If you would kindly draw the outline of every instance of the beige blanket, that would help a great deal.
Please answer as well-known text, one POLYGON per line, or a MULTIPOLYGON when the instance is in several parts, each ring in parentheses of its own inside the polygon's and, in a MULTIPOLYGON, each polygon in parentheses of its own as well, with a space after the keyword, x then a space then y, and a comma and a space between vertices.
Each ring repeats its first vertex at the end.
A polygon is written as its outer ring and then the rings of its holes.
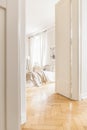
POLYGON ((29 80, 36 86, 40 86, 44 83, 47 83, 47 79, 45 74, 44 71, 40 70, 42 71, 35 71, 29 72, 26 74, 26 78, 29 82, 29 80))

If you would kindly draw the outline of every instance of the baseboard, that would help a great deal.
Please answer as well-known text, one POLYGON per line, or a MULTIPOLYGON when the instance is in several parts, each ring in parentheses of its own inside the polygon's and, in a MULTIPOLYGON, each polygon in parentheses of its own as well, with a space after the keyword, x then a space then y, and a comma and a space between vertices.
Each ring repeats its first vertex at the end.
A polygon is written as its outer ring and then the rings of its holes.
POLYGON ((81 99, 87 99, 87 92, 83 93, 81 95, 81 99))
POLYGON ((26 118, 26 114, 24 112, 21 116, 21 124, 22 124, 26 123, 27 119, 26 118))

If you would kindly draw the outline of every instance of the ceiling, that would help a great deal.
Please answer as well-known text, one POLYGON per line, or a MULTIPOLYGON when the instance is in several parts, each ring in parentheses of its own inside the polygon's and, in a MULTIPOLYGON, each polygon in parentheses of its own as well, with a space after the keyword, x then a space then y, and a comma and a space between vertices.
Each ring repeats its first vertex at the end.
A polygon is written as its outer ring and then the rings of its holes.
POLYGON ((55 22, 55 3, 59 0, 26 0, 26 33, 29 34, 30 34, 42 29, 43 28, 45 28, 53 26, 55 22))

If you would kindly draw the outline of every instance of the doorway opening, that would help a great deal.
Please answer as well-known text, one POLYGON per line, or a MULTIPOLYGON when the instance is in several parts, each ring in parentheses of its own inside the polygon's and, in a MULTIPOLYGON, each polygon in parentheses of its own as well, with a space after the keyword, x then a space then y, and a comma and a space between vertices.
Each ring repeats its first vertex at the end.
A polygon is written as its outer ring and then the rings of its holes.
POLYGON ((55 91, 55 28, 53 27, 49 28, 51 29, 46 29, 42 31, 40 31, 40 32, 30 36, 27 36, 26 41, 27 41, 26 44, 27 45, 26 48, 26 85, 27 83, 26 87, 31 89, 35 87, 38 89, 42 87, 45 87, 49 85, 53 86, 53 87, 55 91))
MULTIPOLYGON (((41 130, 43 126, 44 123, 51 124, 49 121, 51 121, 51 116, 53 121, 55 120, 56 116, 56 114, 52 114, 53 113, 55 109, 61 109, 61 106, 66 103, 64 102, 70 103, 69 106, 73 105, 72 104, 72 102, 68 99, 64 97, 67 97, 71 99, 77 99, 77 90, 74 97, 73 96, 73 84, 71 84, 73 75, 71 67, 71 64, 73 69, 73 63, 71 62, 72 58, 71 53, 71 43, 70 45, 72 38, 72 29, 73 23, 71 22, 72 20, 72 4, 70 0, 62 1, 58 2, 55 7, 55 4, 58 0, 54 2, 51 0, 49 2, 45 1, 43 2, 38 0, 36 4, 35 5, 35 1, 31 0, 26 2, 26 90, 27 112, 27 118, 28 118, 27 122, 24 127, 25 128, 29 128, 32 123, 32 128, 36 128, 41 130), (57 80, 55 78, 55 59, 56 61, 56 76, 57 80), (44 118, 46 118, 48 122, 45 122, 44 118), (57 56, 55 56, 55 48, 56 52, 57 56), (50 2, 52 2, 50 6, 49 8, 49 5, 50 2), (56 83, 56 88, 55 85, 55 80, 57 81, 56 83), (55 40, 56 42, 56 48, 55 46, 55 40), (62 104, 60 106, 60 104, 62 100, 62 104), (52 11, 50 10, 52 6, 52 11), (53 111, 51 114, 51 109, 53 111), (55 12, 55 8, 56 10, 56 15, 55 12), (50 110, 49 107, 49 103, 50 105, 50 110), (46 2, 45 4, 43 3, 46 2), (50 15, 51 17, 48 16, 50 15), (54 93, 56 92, 57 94, 54 93), (47 112, 46 110, 47 107, 47 112), (42 119, 43 121, 40 120, 42 119), (53 15, 52 14, 53 11, 53 15), (40 128, 39 127, 40 124, 40 128)), ((53 123, 53 130, 55 126, 54 124, 56 123, 53 123)), ((61 116, 61 110, 59 112, 61 116)), ((47 125, 46 128, 48 128, 47 125)), ((73 54, 73 49, 72 52, 73 54)), ((57 113, 58 115, 58 110, 57 113)))
POLYGON ((27 100, 26 106, 27 110, 27 114, 28 122, 32 117, 32 113, 29 114, 29 110, 28 108, 32 109, 38 107, 36 108, 43 106, 40 104, 43 104, 47 102, 48 97, 55 94, 55 59, 56 61, 55 54, 55 3, 59 0, 52 1, 54 0, 44 1, 40 1, 38 0, 35 4, 35 1, 33 0, 26 0, 26 43, 25 41, 26 47, 25 45, 26 59, 26 102, 27 100), (34 106, 33 108, 31 105, 32 103, 34 106))
POLYGON ((30 89, 30 91, 34 91, 34 89, 40 90, 46 88, 48 89, 49 87, 49 92, 54 93, 55 93, 55 2, 58 0, 53 1, 51 0, 47 2, 48 1, 40 1, 38 0, 36 4, 35 5, 35 1, 30 0, 30 1, 27 0, 26 3, 26 86, 28 93, 30 89))

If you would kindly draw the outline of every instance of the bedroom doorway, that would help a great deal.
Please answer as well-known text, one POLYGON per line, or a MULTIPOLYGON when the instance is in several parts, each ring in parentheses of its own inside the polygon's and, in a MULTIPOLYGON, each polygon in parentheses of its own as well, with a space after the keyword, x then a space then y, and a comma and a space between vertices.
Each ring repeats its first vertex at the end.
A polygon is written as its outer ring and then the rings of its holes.
POLYGON ((51 1, 44 1, 40 2, 39 0, 36 2, 39 4, 34 7, 33 1, 34 2, 36 1, 32 0, 27 0, 26 5, 26 28, 26 44, 25 48, 26 54, 26 100, 27 116, 29 123, 32 118, 34 123, 35 118, 32 116, 32 112, 30 113, 29 111, 35 110, 33 112, 35 112, 38 107, 43 106, 41 105, 45 103, 49 100, 48 99, 50 96, 55 94, 55 62, 56 58, 55 53, 55 14, 55 4, 56 2, 57 0, 54 2, 50 0, 51 1), (39 12, 41 12, 43 11, 44 15, 46 15, 46 11, 48 12, 46 17, 42 18, 42 14, 39 12), (39 17, 37 16, 37 17, 33 16, 33 13, 37 14, 35 15, 39 15, 39 17), (45 8, 44 10, 43 8, 43 3, 45 8), (41 23, 40 25, 41 22, 43 24, 41 27, 41 23), (30 8, 32 10, 29 10, 29 6, 30 8), (30 1, 30 5, 28 4, 30 1), (46 7, 46 2, 47 4, 47 6, 46 7), (31 12, 31 14, 28 13, 31 12), (51 11, 53 13, 50 13, 51 11), (38 17, 38 20, 36 18, 38 17), (33 107, 32 105, 33 103, 33 107), (50 9, 50 12, 49 11, 50 9), (39 22, 40 20, 40 23, 39 22))
MULTIPOLYGON (((71 70, 75 71, 75 67, 73 65, 73 57, 70 55, 72 54, 74 50, 72 46, 74 46, 74 44, 71 46, 72 37, 71 36, 72 25, 73 25, 71 21, 72 14, 72 4, 70 0, 60 0, 56 5, 56 7, 54 4, 54 10, 55 8, 54 14, 56 14, 54 18, 56 24, 55 25, 55 26, 44 28, 39 28, 39 30, 34 32, 26 35, 26 90, 27 110, 28 120, 29 122, 29 117, 33 118, 32 115, 32 110, 34 109, 36 115, 36 109, 38 109, 39 105, 41 108, 41 104, 45 102, 46 103, 51 95, 55 95, 55 97, 57 92, 57 96, 61 95, 71 99, 77 100, 77 96, 78 97, 76 89, 75 88, 75 93, 73 93, 74 90, 73 83, 77 84, 78 83, 78 79, 77 82, 75 82, 73 81, 75 76, 74 75, 71 70), (28 108, 30 108, 31 113, 30 113, 28 108), (55 70, 55 65, 56 66, 56 72, 55 70), (55 86, 55 82, 56 80, 56 84, 55 86), (55 74, 56 75, 56 79, 55 76, 55 74), (56 53, 56 57, 55 55, 56 53), (56 63, 55 61, 56 59, 56 63)), ((75 73, 77 74, 77 70, 75 73)), ((34 10, 35 12, 35 7, 34 10)))
POLYGON ((34 35, 30 36, 27 37, 27 41, 26 45, 27 43, 26 50, 26 78, 27 88, 28 86, 33 87, 39 87, 44 86, 48 84, 54 83, 55 85, 55 28, 53 27, 49 29, 45 29, 45 30, 38 33, 34 35), (51 45, 50 43, 49 41, 51 41, 51 45), (50 36, 51 34, 51 38, 50 36))
POLYGON ((40 1, 38 0, 36 6, 34 0, 26 0, 26 50, 26 87, 28 91, 32 91, 34 88, 38 90, 42 88, 47 87, 51 86, 54 94, 55 91, 55 5, 57 1, 58 0, 51 1, 53 0, 47 1, 40 1), (43 13, 43 18, 42 15, 42 11, 43 13), (44 5, 44 9, 43 7, 44 5))
MULTIPOLYGON (((21 22, 23 22, 19 24, 19 20, 18 16, 19 12, 19 1, 17 0, 15 1, 9 1, 7 5, 8 7, 7 11, 8 11, 9 16, 7 20, 7 21, 11 23, 6 27, 8 27, 7 29, 8 33, 7 37, 7 41, 8 49, 7 47, 8 53, 7 58, 8 58, 7 62, 8 64, 7 72, 8 70, 7 77, 8 77, 7 88, 8 88, 6 92, 7 93, 6 97, 7 97, 6 103, 7 107, 6 106, 7 114, 7 125, 9 130, 12 129, 18 130, 20 121, 20 109, 19 111, 20 105, 20 101, 19 99, 21 98, 19 92, 20 94, 20 90, 19 89, 21 85, 24 81, 24 79, 21 81, 23 81, 20 85, 19 83, 18 76, 19 74, 19 80, 21 76, 22 67, 20 70, 20 74, 19 71, 20 66, 25 64, 24 59, 24 57, 21 58, 23 58, 22 63, 18 64, 19 58, 19 48, 21 49, 22 47, 23 46, 19 47, 20 44, 18 44, 21 38, 22 41, 24 40, 24 34, 23 36, 24 30, 23 32, 24 24, 24 13, 21 13, 20 15, 22 19, 21 22), (22 28, 20 31, 20 33, 21 37, 20 37, 18 37, 18 28, 20 24, 22 28), (15 61, 13 58, 12 54, 16 55, 15 56, 15 61), (11 61, 13 61, 12 67, 10 67, 11 61), (15 12, 15 17, 13 17, 13 13, 10 12, 15 12), (11 20, 9 19, 14 18, 11 20), (17 9, 17 10, 14 9, 18 8, 17 9), (11 36, 9 35, 10 33, 11 35, 11 36)), ((72 14, 75 16, 74 25, 74 34, 75 36, 74 41, 74 48, 77 49, 77 46, 76 47, 75 45, 77 45, 77 31, 78 31, 77 26, 78 28, 77 23, 78 23, 77 20, 78 20, 77 16, 78 4, 74 4, 73 8, 74 13, 72 14)), ((76 59, 72 61, 75 63, 74 66, 75 69, 78 70, 76 67, 80 68, 79 67, 77 64, 77 60, 76 59)), ((22 8, 21 6, 22 12, 24 12, 24 5, 25 1, 22 1, 22 8)), ((74 53, 74 58, 78 58, 77 55, 77 50, 75 50, 74 53)), ((74 85, 75 89, 73 90, 77 90, 78 89, 78 85, 74 85)), ((26 55, 24 53, 24 47, 23 50, 22 55, 26 55)), ((25 75, 24 71, 23 73, 22 71, 22 75, 25 75)), ((76 71, 74 69, 73 73, 78 71, 76 71)), ((24 42, 21 43, 24 45, 25 45, 24 42)), ((77 81, 78 80, 74 77, 76 80, 74 81, 77 81)), ((76 94, 76 91, 73 91, 73 93, 75 92, 76 94)), ((74 3, 77 2, 77 1, 74 1, 74 3)), ((78 98, 78 94, 77 92, 77 96, 78 98)), ((23 99, 25 99, 24 96, 23 99)), ((75 76, 76 72, 74 75, 75 76)), ((77 74, 76 76, 78 77, 77 74)), ((33 116, 33 113, 32 114, 33 116)), ((50 116, 50 113, 49 114, 50 116)))
MULTIPOLYGON (((40 110, 38 108, 38 107, 47 102, 49 97, 55 94, 55 59, 55 28, 53 27, 49 29, 47 29, 29 37, 27 37, 27 46, 26 51, 27 49, 26 66, 26 91, 27 107, 30 108, 30 111, 34 110, 35 114, 36 109, 40 110), (49 41, 51 41, 52 45, 50 45, 49 41), (32 103, 34 106, 31 106, 32 103), (51 38, 50 36, 51 34, 51 38), (35 110, 34 108, 35 107, 35 110)), ((33 118, 32 115, 32 113, 29 114, 29 110, 27 108, 27 114, 31 120, 33 118)), ((35 120, 34 118, 33 121, 35 120)))

